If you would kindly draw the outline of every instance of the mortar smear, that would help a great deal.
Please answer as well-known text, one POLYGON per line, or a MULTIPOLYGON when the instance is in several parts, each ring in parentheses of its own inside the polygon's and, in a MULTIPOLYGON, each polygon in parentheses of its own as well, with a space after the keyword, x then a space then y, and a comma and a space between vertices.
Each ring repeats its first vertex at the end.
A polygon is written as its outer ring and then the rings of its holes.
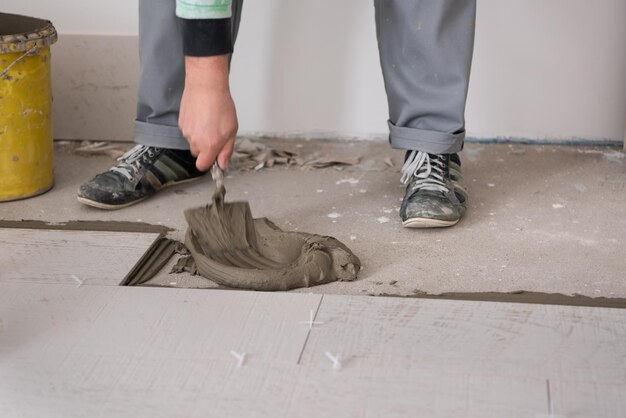
POLYGON ((284 231, 265 218, 253 219, 248 202, 225 202, 225 189, 219 186, 214 193, 212 203, 207 206, 186 210, 185 215, 188 225, 185 243, 192 256, 199 274, 221 285, 235 288, 262 291, 282 291, 296 288, 313 286, 334 281, 351 281, 356 279, 361 266, 360 261, 347 246, 332 237, 300 232, 284 231))

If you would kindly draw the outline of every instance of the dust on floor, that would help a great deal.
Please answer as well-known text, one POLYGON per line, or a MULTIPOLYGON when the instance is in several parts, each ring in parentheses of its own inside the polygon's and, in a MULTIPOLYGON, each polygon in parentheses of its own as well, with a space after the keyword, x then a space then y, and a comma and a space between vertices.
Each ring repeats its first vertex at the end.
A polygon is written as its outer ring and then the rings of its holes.
MULTIPOLYGON (((290 166, 274 163, 259 170, 231 171, 226 179, 231 200, 248 200, 256 217, 268 217, 280 227, 334 236, 347 243, 363 262, 363 268, 356 282, 337 282, 299 291, 305 292, 374 295, 413 295, 449 292, 497 292, 526 291, 626 298, 624 275, 626 239, 626 160, 618 148, 467 143, 461 155, 465 180, 470 196, 468 212, 463 220, 454 228, 433 230, 410 230, 402 228, 397 213, 404 192, 398 178, 403 152, 391 150, 386 143, 374 142, 266 140, 270 147, 296 153, 309 159, 360 158, 358 164, 317 169, 296 163, 290 166)), ((209 201, 213 185, 208 177, 167 190, 149 200, 121 211, 107 212, 83 206, 75 200, 78 185, 115 163, 109 156, 79 156, 68 147, 56 146, 55 189, 34 199, 0 204, 0 220, 28 219, 58 222, 73 220, 110 220, 152 223, 172 227, 171 237, 182 241, 186 227, 183 210, 209 201)), ((215 287, 210 281, 185 274, 167 274, 168 266, 149 284, 177 287, 215 287)))

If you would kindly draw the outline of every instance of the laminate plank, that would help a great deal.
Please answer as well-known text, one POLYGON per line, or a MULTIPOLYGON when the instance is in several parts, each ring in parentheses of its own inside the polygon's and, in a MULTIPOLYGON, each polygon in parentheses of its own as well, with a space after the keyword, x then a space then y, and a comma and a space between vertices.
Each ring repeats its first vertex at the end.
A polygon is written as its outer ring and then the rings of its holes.
POLYGON ((6 228, 0 230, 0 282, 22 282, 85 285, 118 285, 158 237, 159 233, 141 233, 119 232, 27 229, 18 229, 6 228))

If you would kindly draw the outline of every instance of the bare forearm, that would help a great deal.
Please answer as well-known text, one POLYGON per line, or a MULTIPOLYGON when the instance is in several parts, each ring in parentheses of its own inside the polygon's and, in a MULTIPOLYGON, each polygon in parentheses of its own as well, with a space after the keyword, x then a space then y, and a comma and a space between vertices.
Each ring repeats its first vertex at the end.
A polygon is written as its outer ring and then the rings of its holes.
POLYGON ((228 72, 228 55, 222 55, 218 56, 198 57, 185 56, 185 87, 193 86, 198 88, 211 90, 224 91, 229 91, 228 72))
POLYGON ((181 103, 179 119, 179 125, 183 134, 190 144, 190 150, 197 158, 196 164, 199 170, 207 170, 216 160, 221 168, 226 168, 234 148, 234 144, 238 126, 235 104, 230 93, 228 78, 228 55, 203 57, 185 57, 185 86, 181 103))
POLYGON ((227 0, 198 0, 193 2, 177 1, 177 16, 180 17, 183 42, 183 52, 185 56, 185 84, 179 112, 179 126, 183 135, 189 143, 192 154, 197 157, 196 166, 201 170, 207 170, 216 160, 221 168, 226 168, 233 150, 238 126, 236 110, 229 88, 229 58, 233 50, 231 19, 231 2, 227 0))

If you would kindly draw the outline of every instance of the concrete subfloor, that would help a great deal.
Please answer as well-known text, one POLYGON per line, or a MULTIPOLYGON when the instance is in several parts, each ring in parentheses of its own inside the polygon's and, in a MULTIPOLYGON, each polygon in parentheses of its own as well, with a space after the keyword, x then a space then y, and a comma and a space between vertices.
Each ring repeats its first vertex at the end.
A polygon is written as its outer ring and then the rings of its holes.
MULTIPOLYGON (((324 156, 361 156, 360 165, 350 167, 318 169, 278 166, 247 172, 231 171, 226 181, 227 200, 249 200, 255 217, 267 217, 283 228, 334 236, 351 247, 363 262, 363 269, 356 282, 338 282, 295 291, 359 295, 416 295, 424 292, 434 294, 445 292, 508 292, 520 290, 593 296, 626 297, 626 159, 619 148, 505 144, 468 143, 461 154, 464 175, 470 198, 467 214, 457 226, 445 229, 411 230, 402 227, 397 213, 403 194, 398 172, 404 154, 380 142, 354 142, 265 140, 268 146, 296 151, 305 158, 316 154, 324 156), (390 157, 396 167, 389 167, 384 161, 390 157)), ((76 156, 72 146, 56 144, 55 189, 39 197, 0 204, 0 219, 58 222, 73 220, 108 220, 137 221, 166 225, 174 229, 171 237, 182 241, 186 225, 183 214, 185 208, 206 204, 212 192, 212 183, 208 177, 168 189, 150 199, 128 208, 116 211, 105 211, 83 206, 76 201, 76 190, 80 184, 115 163, 109 156, 76 156)), ((184 274, 169 274, 167 266, 150 284, 177 287, 216 287, 209 280, 184 274)))

